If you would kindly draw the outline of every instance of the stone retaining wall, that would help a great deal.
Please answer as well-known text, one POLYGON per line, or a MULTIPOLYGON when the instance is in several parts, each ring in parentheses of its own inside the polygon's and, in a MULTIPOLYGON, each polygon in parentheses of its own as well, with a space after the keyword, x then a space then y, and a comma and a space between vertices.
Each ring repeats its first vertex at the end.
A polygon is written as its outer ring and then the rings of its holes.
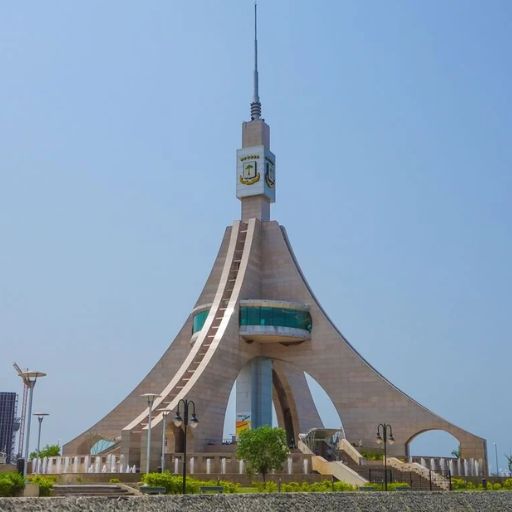
POLYGON ((206 511, 227 512, 244 512, 248 510, 252 512, 282 512, 290 510, 297 512, 384 512, 401 512, 405 511, 434 512, 512 512, 512 493, 506 492, 399 492, 386 493, 359 492, 347 493, 289 493, 265 495, 251 494, 171 496, 107 498, 94 497, 86 498, 0 498, 0 512, 80 512, 86 510, 90 512, 202 512, 206 511))

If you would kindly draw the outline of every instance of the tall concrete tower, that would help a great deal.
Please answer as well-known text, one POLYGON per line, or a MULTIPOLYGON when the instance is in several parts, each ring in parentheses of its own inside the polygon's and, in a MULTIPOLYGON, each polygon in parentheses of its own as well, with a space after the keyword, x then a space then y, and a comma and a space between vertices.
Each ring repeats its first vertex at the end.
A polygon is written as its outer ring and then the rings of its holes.
MULTIPOLYGON (((123 453, 127 462, 144 467, 146 462, 147 416, 146 402, 140 396, 145 393, 158 393, 151 426, 154 435, 162 435, 163 410, 174 411, 181 398, 194 399, 200 419, 199 425, 190 435, 191 449, 196 452, 222 442, 225 413, 233 384, 237 382, 237 418, 240 429, 270 423, 273 402, 279 425, 285 428, 290 442, 296 441, 298 434, 322 425, 305 377, 307 372, 323 387, 340 416, 347 439, 370 449, 377 447, 376 430, 378 423, 392 423, 395 443, 388 451, 394 455, 407 455, 409 443, 416 435, 429 430, 444 430, 459 439, 462 457, 486 460, 486 441, 454 425, 427 409, 396 387, 367 362, 338 330, 316 299, 301 270, 284 227, 270 217, 270 204, 275 201, 276 160, 270 149, 270 128, 262 118, 258 81, 256 22, 255 18, 254 92, 250 120, 242 124, 242 148, 237 151, 236 192, 241 202, 241 218, 226 228, 218 254, 205 285, 181 330, 157 363, 127 397, 102 419, 64 446, 65 455, 87 454, 93 444, 109 442, 123 453)), ((183 441, 181 431, 168 424, 165 434, 170 451, 181 452, 183 441)), ((160 446, 154 442, 150 456, 151 467, 158 467, 160 446)))
MULTIPOLYGON (((243 222, 255 218, 262 222, 270 222, 270 204, 275 202, 275 157, 270 150, 270 128, 261 117, 262 110, 259 94, 257 20, 257 7, 255 3, 254 10, 254 71, 253 100, 250 106, 251 120, 242 124, 242 148, 237 151, 236 185, 237 195, 241 202, 241 217, 243 222)), ((236 402, 237 434, 244 428, 272 425, 272 359, 258 356, 243 368, 237 380, 236 393, 236 402)))

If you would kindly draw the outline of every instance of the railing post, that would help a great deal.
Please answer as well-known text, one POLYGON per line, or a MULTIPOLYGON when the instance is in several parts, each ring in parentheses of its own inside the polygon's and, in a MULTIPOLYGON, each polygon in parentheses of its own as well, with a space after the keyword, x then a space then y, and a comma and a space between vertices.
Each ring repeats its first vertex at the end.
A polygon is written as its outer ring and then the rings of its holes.
POLYGON ((431 492, 432 490, 432 470, 429 470, 429 486, 431 492))

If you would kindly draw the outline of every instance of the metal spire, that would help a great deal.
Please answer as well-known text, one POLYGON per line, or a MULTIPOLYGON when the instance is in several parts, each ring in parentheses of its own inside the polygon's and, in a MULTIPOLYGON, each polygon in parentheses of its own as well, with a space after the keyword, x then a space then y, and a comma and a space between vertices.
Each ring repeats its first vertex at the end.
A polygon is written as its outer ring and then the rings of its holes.
POLYGON ((259 97, 258 65, 258 57, 257 34, 257 4, 255 0, 254 7, 254 83, 253 100, 251 104, 251 120, 260 119, 261 117, 261 105, 259 97))

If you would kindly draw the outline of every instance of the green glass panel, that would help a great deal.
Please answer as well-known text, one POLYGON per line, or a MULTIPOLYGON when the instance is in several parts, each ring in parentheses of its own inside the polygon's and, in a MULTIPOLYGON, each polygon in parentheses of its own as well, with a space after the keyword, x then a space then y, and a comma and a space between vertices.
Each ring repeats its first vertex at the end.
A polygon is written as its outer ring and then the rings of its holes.
POLYGON ((247 324, 250 325, 259 325, 260 323, 260 308, 258 307, 249 307, 247 313, 247 324))
POLYGON ((209 312, 209 310, 205 310, 198 313, 194 316, 193 321, 193 327, 192 332, 195 333, 201 330, 204 325, 205 322, 209 312))
POLYGON ((247 320, 247 309, 249 308, 244 307, 240 307, 239 320, 240 325, 248 325, 247 320))
POLYGON ((273 322, 273 308, 269 307, 261 307, 260 310, 260 325, 275 325, 273 322))
POLYGON ((267 325, 302 329, 311 332, 312 328, 311 316, 309 312, 289 309, 285 308, 275 308, 266 306, 262 307, 256 307, 244 306, 240 308, 240 325, 267 325))

